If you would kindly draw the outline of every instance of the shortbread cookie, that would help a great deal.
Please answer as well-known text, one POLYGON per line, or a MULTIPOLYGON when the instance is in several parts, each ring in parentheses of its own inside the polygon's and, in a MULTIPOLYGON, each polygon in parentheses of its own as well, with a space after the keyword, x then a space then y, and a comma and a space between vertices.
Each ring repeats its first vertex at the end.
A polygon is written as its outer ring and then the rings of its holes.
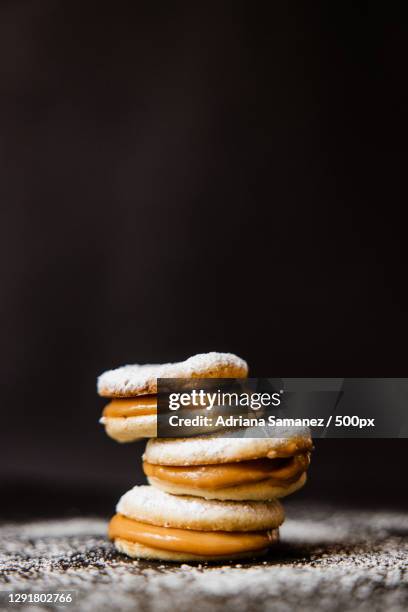
MULTIPOLYGON (((109 436, 119 442, 130 442, 144 437, 148 438, 157 436, 157 378, 239 378, 246 377, 248 370, 246 362, 233 354, 212 352, 212 353, 196 355, 183 362, 160 365, 129 365, 103 373, 98 380, 98 391, 100 395, 111 398, 104 411, 100 420, 109 436)), ((198 429, 198 433, 203 433, 198 429)))
POLYGON ((109 535, 118 550, 134 557, 178 561, 219 561, 263 554, 278 540, 278 528, 284 520, 283 508, 277 500, 266 502, 229 502, 211 501, 189 496, 173 496, 149 486, 136 486, 121 498, 116 508, 117 513, 112 519, 109 526, 109 535))
POLYGON ((97 387, 99 395, 106 397, 130 397, 147 394, 157 394, 157 378, 245 378, 248 373, 247 363, 236 355, 229 353, 210 352, 205 354, 198 354, 182 362, 162 364, 128 365, 104 372, 98 379, 97 387))
MULTIPOLYGON (((150 547, 140 544, 119 538, 114 539, 115 547, 119 552, 127 555, 132 558, 159 561, 167 561, 176 563, 191 562, 231 562, 241 560, 247 558, 252 558, 266 555, 270 547, 271 547, 279 541, 279 530, 275 529, 268 531, 268 546, 263 549, 251 550, 251 551, 225 555, 209 555, 191 554, 184 552, 178 552, 150 547)), ((201 537, 203 533, 199 532, 201 537)))
POLYGON ((270 459, 288 457, 311 450, 312 444, 309 430, 297 428, 297 432, 292 434, 289 429, 275 428, 277 437, 264 438, 238 437, 232 437, 226 433, 225 435, 213 435, 182 438, 165 438, 150 440, 147 444, 143 459, 151 463, 162 465, 186 466, 228 463, 239 461, 258 459, 266 457, 270 459))
POLYGON ((306 433, 302 436, 298 434, 291 438, 229 438, 218 436, 203 436, 194 438, 149 440, 144 456, 143 468, 150 484, 166 492, 177 495, 190 495, 217 500, 248 500, 263 501, 287 496, 302 487, 306 481, 306 471, 310 462, 311 439, 306 433))
POLYGON ((140 438, 156 437, 157 433, 157 395, 144 395, 138 397, 123 399, 114 399, 105 406, 100 423, 104 425, 107 434, 115 440, 122 443, 135 441, 140 438))
MULTIPOLYGON (((106 433, 115 440, 122 443, 131 442, 141 438, 152 438, 157 436, 157 395, 143 395, 134 398, 120 399, 114 399, 106 405, 101 418, 99 422, 105 426, 106 433)), ((197 426, 195 429, 197 434, 204 434, 208 429, 208 427, 202 427, 197 426)), ((212 427, 212 431, 222 429, 221 425, 219 428, 212 427)), ((217 407, 212 412, 217 414, 217 407)))

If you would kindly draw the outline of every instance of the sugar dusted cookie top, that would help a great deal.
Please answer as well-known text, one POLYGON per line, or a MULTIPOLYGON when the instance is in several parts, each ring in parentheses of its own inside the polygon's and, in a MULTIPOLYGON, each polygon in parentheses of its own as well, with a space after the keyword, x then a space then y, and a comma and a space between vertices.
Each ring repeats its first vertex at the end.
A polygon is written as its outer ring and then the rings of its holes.
POLYGON ((275 428, 276 437, 270 438, 250 438, 251 429, 247 428, 246 437, 238 438, 231 437, 226 433, 192 437, 186 438, 152 439, 147 444, 143 459, 151 464, 184 466, 219 464, 263 458, 287 457, 313 450, 309 430, 305 428, 275 428))
POLYGON ((247 363, 236 355, 229 353, 210 352, 193 356, 184 361, 164 364, 128 365, 104 372, 98 379, 97 388, 99 395, 107 397, 126 397, 147 394, 157 393, 157 378, 245 378, 248 373, 247 363))
POLYGON ((278 527, 284 521, 284 512, 280 503, 276 500, 266 502, 234 501, 226 501, 208 500, 196 497, 171 495, 151 486, 136 486, 122 496, 117 505, 116 509, 118 513, 135 520, 155 525, 177 528, 210 531, 252 531, 273 529, 278 527))

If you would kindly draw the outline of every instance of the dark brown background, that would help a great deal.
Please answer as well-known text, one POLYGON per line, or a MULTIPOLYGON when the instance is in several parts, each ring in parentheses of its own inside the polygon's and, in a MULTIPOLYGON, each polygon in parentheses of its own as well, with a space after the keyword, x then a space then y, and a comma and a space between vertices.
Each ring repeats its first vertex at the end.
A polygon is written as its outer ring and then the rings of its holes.
MULTIPOLYGON (((107 3, 3 1, 0 5, 0 151, 2 334, 0 361, 2 400, 0 480, 10 494, 2 511, 14 514, 24 498, 33 513, 76 510, 109 512, 116 496, 140 478, 140 445, 120 447, 105 437, 97 422, 103 403, 95 395, 95 376, 105 369, 126 363, 180 359, 205 350, 234 351, 249 361, 252 376, 406 376, 407 334, 405 287, 405 225, 400 222, 397 208, 404 203, 406 166, 402 85, 405 78, 404 39, 400 16, 391 10, 352 3, 273 3, 267 13, 259 3, 107 3)), ((299 496, 346 503, 394 504, 403 502, 400 481, 407 441, 329 441, 318 442, 309 486, 299 496)))

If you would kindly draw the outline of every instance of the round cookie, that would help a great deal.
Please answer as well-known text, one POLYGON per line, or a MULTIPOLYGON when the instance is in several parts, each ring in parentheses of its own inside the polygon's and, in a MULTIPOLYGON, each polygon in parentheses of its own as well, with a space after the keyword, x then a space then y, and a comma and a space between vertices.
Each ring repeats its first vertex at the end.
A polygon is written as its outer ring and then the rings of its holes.
MULTIPOLYGON (((160 561, 179 562, 177 563, 188 562, 224 562, 257 557, 267 555, 268 548, 257 550, 256 552, 252 551, 245 553, 224 555, 204 556, 188 553, 183 553, 157 549, 118 538, 115 541, 115 547, 119 552, 136 559, 142 559, 160 561)), ((279 530, 271 530, 269 540, 271 546, 279 541, 279 530)))
POLYGON ((205 500, 190 496, 182 497, 170 495, 146 484, 134 487, 121 497, 116 507, 116 512, 129 518, 153 525, 204 531, 255 531, 272 529, 280 526, 284 519, 284 513, 282 505, 276 500, 269 502, 221 502, 214 500, 205 500))
POLYGON ((143 437, 155 437, 157 434, 157 395, 144 395, 131 398, 113 399, 105 406, 100 423, 104 425, 107 434, 112 438, 121 443, 134 441, 143 437))
POLYGON ((212 500, 243 500, 264 501, 289 495, 301 488, 306 483, 306 471, 310 462, 311 439, 306 430, 286 438, 228 438, 215 435, 192 438, 149 440, 143 459, 143 468, 150 484, 173 495, 192 495, 212 500))
POLYGON ((249 429, 247 430, 248 436, 243 438, 231 437, 224 435, 212 435, 187 438, 167 438, 149 440, 147 444, 143 459, 153 464, 183 466, 218 464, 257 459, 266 457, 270 459, 281 457, 287 457, 312 450, 312 442, 309 430, 305 428, 297 428, 296 434, 293 430, 281 428, 275 428, 276 437, 270 438, 251 438, 249 429))
POLYGON ((277 500, 269 502, 222 502, 186 496, 173 496, 149 486, 136 486, 125 494, 119 501, 116 509, 117 513, 111 520, 109 534, 119 551, 135 557, 179 561, 187 561, 224 560, 264 554, 268 548, 276 542, 278 537, 278 528, 284 520, 283 508, 277 500))
POLYGON ((152 394, 157 394, 157 378, 245 378, 248 373, 247 363, 236 355, 229 353, 210 352, 205 354, 198 354, 181 362, 162 364, 128 365, 104 372, 98 379, 97 386, 99 395, 106 397, 132 397, 137 395, 152 394))
POLYGON ((105 430, 108 436, 120 443, 124 443, 136 441, 141 438, 149 438, 156 437, 157 433, 157 415, 144 415, 137 417, 102 417, 99 422, 105 426, 105 430))
MULTIPOLYGON (((246 377, 248 370, 246 362, 233 354, 213 352, 194 356, 183 362, 160 365, 138 365, 126 366, 103 373, 98 380, 98 391, 101 396, 110 397, 111 401, 105 407, 100 423, 104 425, 107 434, 115 440, 122 443, 131 442, 144 437, 148 438, 157 436, 157 377, 178 378, 229 378, 246 377)), ((205 428, 201 429, 197 428, 198 433, 205 433, 205 428)))

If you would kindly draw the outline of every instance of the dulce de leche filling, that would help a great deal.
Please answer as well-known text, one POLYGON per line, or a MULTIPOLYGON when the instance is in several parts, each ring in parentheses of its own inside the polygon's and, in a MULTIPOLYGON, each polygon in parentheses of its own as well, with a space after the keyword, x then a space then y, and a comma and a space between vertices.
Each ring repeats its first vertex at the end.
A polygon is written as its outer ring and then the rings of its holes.
POLYGON ((290 484, 296 481, 307 468, 310 462, 310 453, 303 453, 290 458, 280 459, 259 459, 239 462, 214 465, 190 466, 168 466, 151 464, 145 461, 143 465, 144 472, 148 476, 178 485, 206 489, 217 489, 259 482, 266 480, 271 481, 271 484, 281 485, 290 484))
POLYGON ((128 398, 114 399, 106 405, 103 411, 103 416, 108 417, 127 417, 149 415, 157 415, 157 395, 145 395, 132 398, 128 398))
POLYGON ((153 548, 170 551, 211 556, 221 556, 264 549, 277 539, 277 531, 232 532, 218 531, 213 532, 155 526, 127 518, 120 514, 116 514, 110 521, 108 533, 111 540, 118 538, 137 543, 153 548))

